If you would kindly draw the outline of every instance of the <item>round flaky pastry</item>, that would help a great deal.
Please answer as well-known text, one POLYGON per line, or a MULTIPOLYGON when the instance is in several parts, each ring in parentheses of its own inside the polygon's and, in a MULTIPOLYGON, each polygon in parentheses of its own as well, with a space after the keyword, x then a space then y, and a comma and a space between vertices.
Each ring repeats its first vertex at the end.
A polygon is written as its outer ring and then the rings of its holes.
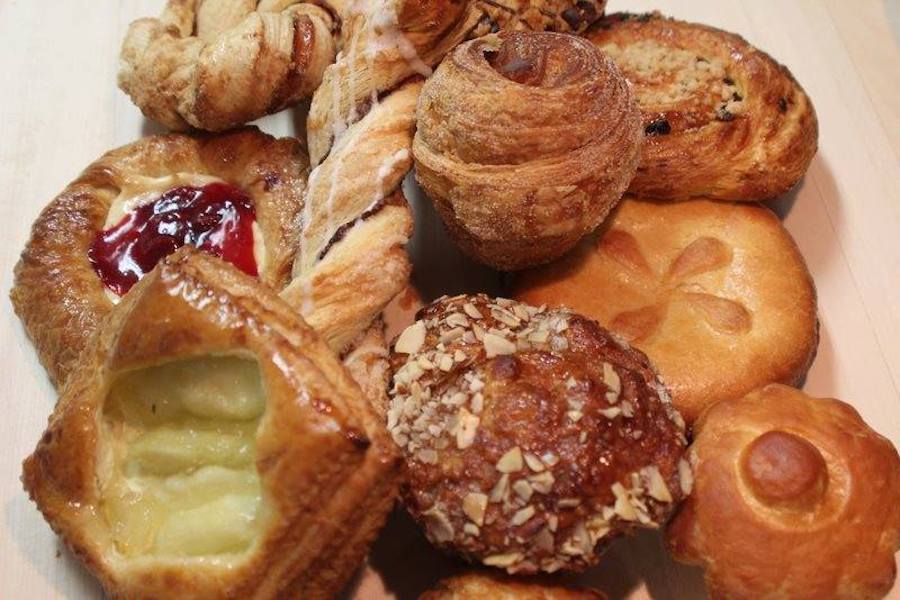
POLYGON ((705 407, 720 400, 739 397, 769 382, 795 383, 804 376, 814 356, 818 339, 815 285, 794 242, 773 213, 762 206, 700 200, 672 203, 625 199, 609 221, 607 227, 557 263, 524 274, 516 281, 514 297, 529 303, 568 307, 600 322, 646 353, 658 368, 676 406, 687 421, 692 422, 705 407))
POLYGON ((688 464, 681 459, 686 444, 683 421, 669 403, 668 395, 647 358, 584 317, 562 310, 545 310, 508 300, 478 295, 443 298, 423 309, 394 343, 391 361, 395 371, 386 420, 393 439, 405 452, 407 467, 401 497, 432 543, 469 559, 513 573, 583 569, 597 562, 600 551, 615 537, 636 527, 655 527, 664 522, 688 489, 688 464))
POLYGON ((433 201, 450 234, 466 253, 489 265, 507 270, 543 263, 560 256, 601 222, 626 189, 638 163, 640 138, 639 112, 626 82, 610 59, 581 38, 555 33, 499 33, 457 46, 426 83, 419 101, 417 130, 413 146, 417 179, 433 201))
POLYGON ((655 13, 642 15, 618 14, 606 16, 585 35, 613 58, 631 84, 641 109, 645 139, 640 166, 629 190, 636 195, 669 200, 700 196, 739 201, 768 199, 785 193, 802 178, 816 152, 818 131, 816 114, 808 97, 787 69, 737 35, 702 25, 673 20, 655 13))
POLYGON ((160 18, 144 18, 131 23, 122 47, 118 83, 146 116, 174 130, 196 128, 213 131, 225 130, 278 111, 311 95, 320 83, 325 69, 334 59, 335 43, 332 34, 334 19, 321 3, 310 3, 293 0, 212 0, 197 1, 169 0, 160 18))
POLYGON ((773 383, 738 400, 723 401, 707 411, 695 425, 695 437, 690 451, 695 477, 694 490, 667 528, 668 545, 677 559, 705 567, 708 590, 713 598, 760 599, 882 598, 892 587, 896 571, 894 554, 900 547, 900 458, 891 443, 868 427, 852 407, 838 400, 812 398, 795 389, 773 383))
POLYGON ((102 584, 111 598, 333 598, 352 575, 392 506, 401 465, 397 451, 372 408, 328 346, 273 290, 216 258, 192 248, 184 248, 165 259, 127 294, 91 338, 70 376, 36 450, 24 463, 23 484, 51 526, 102 584))

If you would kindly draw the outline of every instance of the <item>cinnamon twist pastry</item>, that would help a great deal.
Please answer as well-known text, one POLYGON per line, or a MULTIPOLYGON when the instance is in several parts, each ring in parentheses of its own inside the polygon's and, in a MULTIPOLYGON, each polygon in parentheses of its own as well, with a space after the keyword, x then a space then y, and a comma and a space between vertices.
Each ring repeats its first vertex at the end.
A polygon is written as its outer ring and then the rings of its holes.
POLYGON ((399 473, 398 453, 379 420, 327 346, 271 289, 218 259, 187 247, 167 258, 116 306, 86 347, 34 452, 24 463, 24 486, 53 528, 114 598, 334 598, 356 569, 393 504, 399 473))
POLYGON ((852 407, 838 400, 812 398, 795 389, 772 384, 741 399, 722 402, 709 409, 697 423, 691 452, 695 470, 695 489, 667 528, 668 544, 676 559, 705 567, 707 588, 713 598, 752 599, 881 598, 890 591, 896 574, 894 555, 900 547, 900 457, 890 442, 869 428, 852 407))
POLYGON ((324 70, 334 59, 335 45, 332 35, 334 21, 330 13, 317 4, 290 0, 224 0, 169 0, 161 17, 140 19, 131 24, 122 47, 119 84, 146 116, 174 130, 196 128, 213 131, 225 130, 278 111, 312 94, 321 81, 324 70))
POLYGON ((487 264, 507 271, 550 261, 564 253, 602 221, 628 186, 637 166, 641 140, 640 115, 626 81, 610 59, 580 37, 551 33, 500 32, 458 46, 426 83, 417 109, 418 127, 413 146, 418 181, 434 202, 450 234, 466 253, 487 264))
POLYGON ((645 141, 640 165, 628 191, 643 197, 670 200, 701 196, 734 201, 765 200, 789 191, 803 176, 817 150, 818 124, 812 103, 787 69, 737 35, 707 26, 669 19, 656 13, 643 15, 620 14, 608 15, 585 35, 613 58, 632 85, 642 112, 645 141))
POLYGON ((410 150, 415 122, 415 105, 421 86, 420 81, 410 81, 378 103, 339 140, 325 162, 314 169, 309 178, 301 221, 299 248, 293 264, 293 282, 281 293, 336 351, 341 351, 377 317, 388 302, 405 287, 411 268, 405 246, 412 233, 412 214, 399 186, 412 163, 410 150))

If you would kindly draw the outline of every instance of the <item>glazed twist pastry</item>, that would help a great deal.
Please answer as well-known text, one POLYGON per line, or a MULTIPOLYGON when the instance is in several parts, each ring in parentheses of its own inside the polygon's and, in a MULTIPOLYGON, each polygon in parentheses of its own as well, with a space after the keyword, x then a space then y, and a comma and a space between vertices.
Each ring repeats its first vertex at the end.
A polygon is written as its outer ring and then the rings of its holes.
POLYGON ((382 424, 327 346, 271 289, 218 259, 186 247, 166 259, 117 305, 86 347, 33 454, 24 463, 23 484, 53 528, 100 581, 109 596, 120 598, 333 598, 360 563, 393 503, 400 463, 382 424))
POLYGON ((751 599, 881 598, 891 589, 896 573, 894 554, 900 547, 900 458, 890 442, 871 430, 852 407, 838 400, 812 398, 795 389, 772 384, 741 399, 722 402, 709 409, 697 423, 691 453, 695 476, 694 490, 667 529, 669 547, 677 559, 706 568, 706 583, 712 598, 751 599))
POLYGON ((330 13, 317 4, 289 0, 216 0, 169 0, 160 19, 146 18, 131 23, 122 47, 119 84, 146 116, 174 130, 196 128, 213 131, 225 130, 280 110, 312 94, 321 81, 324 70, 333 60, 336 46, 331 32, 335 22, 330 13))
POLYGON ((787 192, 802 178, 817 150, 818 125, 816 115, 808 96, 786 68, 736 35, 711 27, 665 18, 655 13, 643 15, 614 14, 599 22, 585 35, 613 58, 632 85, 642 112, 645 141, 640 166, 628 191, 642 197, 669 200, 700 196, 737 201, 768 199, 787 192))
POLYGON ((638 163, 641 136, 639 112, 626 82, 610 59, 580 37, 550 33, 500 32, 458 46, 426 83, 418 106, 418 127, 413 146, 417 179, 434 203, 450 234, 466 253, 493 267, 509 270, 547 262, 563 254, 602 221, 628 186, 638 163))
POLYGON ((338 142, 326 161, 314 169, 310 176, 304 202, 298 251, 293 264, 293 282, 281 293, 336 351, 341 351, 372 323, 389 301, 405 287, 411 268, 405 245, 412 234, 412 214, 399 186, 412 163, 410 148, 413 136, 415 104, 422 83, 411 80, 373 107, 362 120, 354 124, 338 142))

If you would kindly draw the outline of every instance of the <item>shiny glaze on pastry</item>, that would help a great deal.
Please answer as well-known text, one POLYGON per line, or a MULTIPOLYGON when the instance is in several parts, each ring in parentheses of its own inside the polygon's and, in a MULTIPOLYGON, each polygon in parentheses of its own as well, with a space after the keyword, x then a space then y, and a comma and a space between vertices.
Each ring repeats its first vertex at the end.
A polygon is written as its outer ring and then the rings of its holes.
POLYGON ((606 16, 585 35, 613 58, 631 83, 641 109, 645 139, 640 166, 629 190, 634 195, 669 200, 700 196, 737 201, 763 200, 780 195, 792 188, 803 176, 817 150, 818 125, 815 110, 806 94, 787 69, 737 35, 710 27, 666 18, 657 13, 638 15, 620 13, 606 16))
POLYGON ((332 34, 334 19, 324 4, 285 0, 207 0, 203 2, 168 0, 161 17, 139 19, 129 26, 122 48, 118 83, 145 115, 173 130, 196 128, 213 131, 222 131, 278 111, 311 95, 321 81, 324 70, 334 59, 335 43, 332 34))
POLYGON ((686 445, 683 421, 669 403, 668 394, 647 359, 592 322, 568 311, 540 309, 508 300, 478 295, 443 298, 423 309, 395 342, 392 350, 393 382, 386 419, 393 441, 405 451, 407 470, 400 494, 412 516, 424 526, 430 542, 473 561, 515 573, 583 569, 597 562, 600 549, 619 534, 637 527, 655 527, 664 522, 688 488, 689 469, 681 457, 686 445))
POLYGON ((32 228, 31 236, 16 268, 14 288, 11 293, 13 304, 53 381, 61 386, 87 339, 119 297, 106 291, 89 260, 89 250, 100 232, 115 225, 131 211, 171 189, 187 185, 204 185, 214 182, 229 182, 251 198, 256 216, 254 252, 260 280, 278 290, 288 284, 297 244, 297 215, 301 210, 308 161, 296 140, 278 140, 251 127, 217 136, 192 136, 176 134, 153 136, 107 153, 88 168, 43 210, 32 228))
POLYGON ((579 37, 552 33, 499 33, 462 44, 453 51, 424 86, 417 110, 417 131, 413 146, 417 179, 434 203, 452 237, 467 254, 486 264, 503 270, 518 269, 552 260, 571 248, 581 237, 595 228, 620 198, 637 166, 641 136, 639 113, 628 85, 610 59, 579 37))
POLYGON ((852 406, 838 400, 813 398, 794 388, 771 384, 740 399, 721 402, 707 411, 695 425, 695 437, 690 451, 695 469, 695 489, 667 528, 668 545, 676 559, 705 567, 707 587, 712 598, 755 599, 881 598, 890 591, 896 574, 894 555, 900 547, 900 458, 891 443, 867 426, 852 406))
POLYGON ((359 563, 393 503, 398 471, 397 451, 363 395, 331 351, 301 319, 267 287, 220 260, 188 247, 167 258, 118 303, 86 348, 33 455, 25 461, 23 483, 50 524, 113 597, 143 598, 176 596, 180 598, 275 597, 329 598, 339 591, 359 563))
POLYGON ((470 572, 443 580, 434 588, 421 595, 419 600, 605 600, 606 596, 597 590, 573 588, 519 578, 515 579, 495 574, 476 572, 470 572))
POLYGON ((815 285, 793 240, 770 209, 756 205, 696 200, 672 203, 624 199, 603 230, 558 262, 522 275, 515 284, 514 297, 528 303, 568 307, 598 321, 647 354, 657 366, 678 410, 691 423, 705 407, 724 399, 736 398, 770 382, 794 383, 802 379, 814 358, 818 340, 815 285))

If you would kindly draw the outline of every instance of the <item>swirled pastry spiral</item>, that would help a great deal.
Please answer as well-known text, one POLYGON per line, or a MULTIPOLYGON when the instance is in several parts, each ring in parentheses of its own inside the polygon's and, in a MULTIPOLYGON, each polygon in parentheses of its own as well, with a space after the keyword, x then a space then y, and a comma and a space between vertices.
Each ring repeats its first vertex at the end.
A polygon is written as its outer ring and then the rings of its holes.
POLYGON ((174 130, 194 128, 215 131, 228 129, 280 110, 312 94, 321 81, 324 70, 334 59, 335 43, 332 34, 334 21, 330 13, 318 4, 291 0, 208 0, 199 1, 169 0, 161 17, 140 19, 131 24, 122 47, 119 84, 146 116, 174 130))
POLYGON ((615 537, 634 528, 660 526, 685 494, 684 423, 669 403, 668 394, 646 357, 618 340, 594 322, 565 310, 547 310, 481 294, 441 299, 423 309, 394 343, 391 360, 395 369, 386 424, 394 440, 405 452, 407 469, 401 492, 405 505, 435 545, 483 564, 517 574, 583 569, 599 561, 599 551, 615 537))
POLYGON ((493 267, 510 270, 548 262, 564 253, 601 222, 628 186, 637 165, 641 136, 639 112, 626 82, 610 59, 580 37, 551 33, 500 32, 458 46, 425 84, 418 106, 418 126, 413 146, 417 179, 434 203, 452 237, 470 256, 493 267))
POLYGON ((88 343, 33 454, 24 463, 23 484, 48 521, 113 598, 333 598, 358 566, 393 503, 400 465, 396 449, 372 409, 328 347, 271 289, 213 256, 186 248, 167 258, 118 304, 88 343))
POLYGON ((628 191, 644 197, 669 200, 700 196, 737 201, 768 199, 787 192, 802 178, 817 150, 818 124, 812 103, 787 69, 737 35, 710 27, 666 18, 657 13, 642 15, 620 14, 608 15, 585 35, 613 58, 631 83, 641 108, 645 139, 640 166, 628 191))
POLYGON ((677 559, 706 568, 706 583, 712 598, 759 599, 881 598, 890 591, 896 574, 894 554, 900 547, 900 458, 891 443, 868 427, 852 407, 838 400, 813 398, 796 389, 772 384, 741 399, 725 401, 713 407, 697 422, 691 452, 694 469, 694 490, 667 528, 668 545, 677 559))
POLYGON ((737 398, 769 382, 796 383, 803 378, 815 355, 818 339, 815 287, 804 261, 792 238, 772 212, 763 206, 699 200, 671 203, 625 198, 603 230, 556 263, 521 275, 515 285, 514 297, 533 304, 568 307, 598 321, 647 354, 656 365, 683 417, 691 423, 703 409, 719 400, 737 398))

